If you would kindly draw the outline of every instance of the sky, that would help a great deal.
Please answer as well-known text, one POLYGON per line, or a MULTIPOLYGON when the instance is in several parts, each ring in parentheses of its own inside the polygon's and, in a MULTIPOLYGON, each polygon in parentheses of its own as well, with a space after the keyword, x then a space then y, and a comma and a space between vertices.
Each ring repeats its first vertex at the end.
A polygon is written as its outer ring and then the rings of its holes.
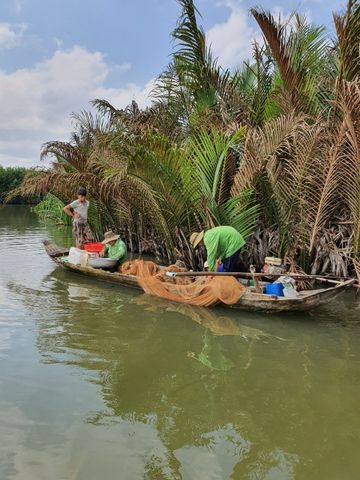
MULTIPOLYGON (((168 63, 173 46, 170 36, 181 8, 175 0, 0 0, 0 166, 40 166, 39 156, 42 143, 51 140, 68 140, 72 129, 71 113, 90 108, 89 102, 96 98, 104 98, 119 109, 136 100, 142 108, 151 102, 150 94, 156 78, 168 63)), ((260 6, 278 15, 287 16, 294 9, 306 15, 312 23, 327 25, 330 38, 333 34, 332 11, 342 11, 345 0, 197 0, 196 4, 202 15, 201 21, 213 50, 221 65, 234 69, 251 56, 251 41, 262 37, 248 10, 253 6, 260 6)))

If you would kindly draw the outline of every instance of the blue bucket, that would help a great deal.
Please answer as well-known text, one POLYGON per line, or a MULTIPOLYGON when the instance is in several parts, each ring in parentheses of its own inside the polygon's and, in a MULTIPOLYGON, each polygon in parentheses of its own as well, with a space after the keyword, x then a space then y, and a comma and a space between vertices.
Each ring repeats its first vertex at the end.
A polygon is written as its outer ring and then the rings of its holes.
POLYGON ((277 296, 282 297, 284 296, 283 289, 284 291, 284 286, 280 283, 273 283, 267 285, 264 290, 264 293, 268 295, 273 295, 277 296))

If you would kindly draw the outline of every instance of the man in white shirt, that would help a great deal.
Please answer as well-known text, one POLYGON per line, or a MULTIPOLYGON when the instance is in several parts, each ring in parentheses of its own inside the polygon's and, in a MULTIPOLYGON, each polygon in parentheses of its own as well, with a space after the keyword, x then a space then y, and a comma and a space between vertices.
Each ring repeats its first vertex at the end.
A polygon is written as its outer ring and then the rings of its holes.
POLYGON ((83 244, 88 243, 93 241, 93 235, 87 222, 88 218, 89 201, 86 198, 87 192, 85 188, 81 187, 78 191, 78 198, 69 204, 64 207, 64 212, 68 215, 73 217, 73 230, 75 237, 76 243, 76 247, 80 248, 83 244))

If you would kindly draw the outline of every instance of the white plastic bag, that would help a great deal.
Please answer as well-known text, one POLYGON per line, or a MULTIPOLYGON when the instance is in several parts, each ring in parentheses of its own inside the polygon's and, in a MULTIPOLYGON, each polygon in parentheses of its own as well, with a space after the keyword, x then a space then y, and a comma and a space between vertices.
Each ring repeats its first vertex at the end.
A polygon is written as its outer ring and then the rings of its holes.
POLYGON ((87 264, 88 258, 87 252, 83 250, 73 247, 71 247, 69 253, 68 259, 69 263, 71 263, 75 265, 80 265, 84 266, 87 264))
POLYGON ((295 281, 293 278, 286 276, 282 276, 276 281, 280 283, 284 286, 284 288, 283 293, 285 298, 297 298, 299 295, 297 291, 296 290, 296 286, 295 281))

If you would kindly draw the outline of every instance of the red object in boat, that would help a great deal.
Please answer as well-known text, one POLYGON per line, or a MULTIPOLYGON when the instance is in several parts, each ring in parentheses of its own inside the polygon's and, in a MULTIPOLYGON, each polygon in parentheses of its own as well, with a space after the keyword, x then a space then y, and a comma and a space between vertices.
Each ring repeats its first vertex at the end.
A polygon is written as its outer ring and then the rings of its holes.
POLYGON ((102 243, 98 242, 94 242, 92 243, 88 243, 83 245, 85 251, 89 252, 90 253, 100 253, 104 246, 102 243))

